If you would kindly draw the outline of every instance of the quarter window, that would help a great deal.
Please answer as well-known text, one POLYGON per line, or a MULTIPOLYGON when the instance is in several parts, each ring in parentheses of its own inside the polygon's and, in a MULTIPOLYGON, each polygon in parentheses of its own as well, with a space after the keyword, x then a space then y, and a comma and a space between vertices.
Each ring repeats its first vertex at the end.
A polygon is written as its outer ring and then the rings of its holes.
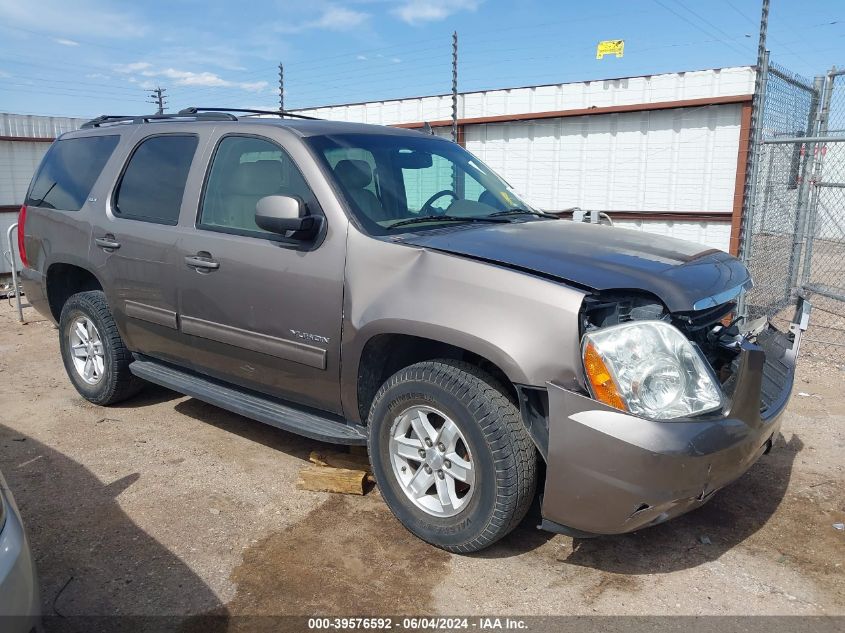
POLYGON ((177 225, 188 174, 198 143, 197 137, 192 135, 163 135, 146 139, 136 148, 126 168, 116 193, 114 213, 120 217, 168 225, 177 225))
POLYGON ((61 140, 54 143, 48 151, 34 180, 25 202, 27 206, 73 211, 78 211, 86 200, 94 184, 121 138, 117 135, 105 135, 61 140))
POLYGON ((271 234, 259 228, 255 222, 256 203, 263 197, 273 195, 284 195, 299 198, 305 202, 312 200, 313 196, 301 173, 288 155, 277 145, 267 140, 252 137, 228 136, 220 140, 209 174, 200 212, 199 227, 248 235, 267 236, 271 234))

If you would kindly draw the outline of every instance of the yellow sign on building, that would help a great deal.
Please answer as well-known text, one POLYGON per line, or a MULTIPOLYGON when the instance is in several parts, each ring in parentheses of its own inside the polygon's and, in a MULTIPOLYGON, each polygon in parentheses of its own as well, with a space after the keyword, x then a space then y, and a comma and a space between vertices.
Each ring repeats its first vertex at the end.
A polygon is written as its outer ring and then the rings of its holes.
POLYGON ((624 49, 624 40, 607 40, 605 41, 600 41, 597 46, 596 59, 603 59, 604 56, 612 54, 619 58, 623 57, 624 49))

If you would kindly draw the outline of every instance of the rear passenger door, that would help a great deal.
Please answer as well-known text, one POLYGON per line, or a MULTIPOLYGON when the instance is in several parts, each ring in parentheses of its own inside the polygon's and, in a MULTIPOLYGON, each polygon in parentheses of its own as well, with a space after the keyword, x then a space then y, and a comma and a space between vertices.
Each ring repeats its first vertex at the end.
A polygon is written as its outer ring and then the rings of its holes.
POLYGON ((282 236, 261 230, 254 221, 257 200, 269 195, 295 196, 304 202, 310 215, 323 215, 319 203, 297 164, 277 140, 254 135, 226 134, 216 142, 203 187, 194 229, 186 229, 179 246, 180 272, 180 327, 191 347, 193 367, 199 372, 291 401, 335 412, 340 412, 339 373, 343 291, 343 274, 346 244, 345 228, 328 226, 323 237, 308 243, 286 241, 282 236))
POLYGON ((106 211, 94 220, 91 255, 107 293, 112 311, 127 346, 132 350, 184 365, 188 363, 190 351, 178 333, 178 289, 177 280, 179 265, 176 249, 178 238, 177 226, 183 203, 186 182, 192 167, 192 162, 203 140, 199 132, 169 132, 144 136, 137 140, 118 173, 113 176, 114 186, 106 202, 106 211))

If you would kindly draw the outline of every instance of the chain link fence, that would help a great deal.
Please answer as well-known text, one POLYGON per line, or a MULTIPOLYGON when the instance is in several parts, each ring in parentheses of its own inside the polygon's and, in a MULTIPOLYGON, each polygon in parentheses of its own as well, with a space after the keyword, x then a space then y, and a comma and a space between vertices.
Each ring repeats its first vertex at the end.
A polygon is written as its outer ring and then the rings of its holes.
POLYGON ((845 128, 845 77, 835 70, 811 80, 794 74, 775 64, 769 64, 763 84, 764 95, 758 139, 754 152, 755 166, 748 211, 745 257, 757 285, 745 296, 745 309, 751 317, 767 315, 782 327, 789 323, 796 298, 804 295, 815 305, 811 328, 805 338, 808 352, 835 360, 841 359, 845 345, 845 128))

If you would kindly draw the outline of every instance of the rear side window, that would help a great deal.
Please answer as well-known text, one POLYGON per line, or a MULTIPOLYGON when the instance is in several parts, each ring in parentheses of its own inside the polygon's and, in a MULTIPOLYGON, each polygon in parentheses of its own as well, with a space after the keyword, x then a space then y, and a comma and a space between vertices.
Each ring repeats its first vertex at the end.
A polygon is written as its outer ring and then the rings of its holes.
POLYGON ((117 134, 60 140, 54 143, 48 151, 32 184, 25 202, 27 206, 40 207, 70 211, 78 211, 86 200, 94 184, 118 143, 120 138, 117 134))
POLYGON ((114 214, 120 217, 168 225, 177 225, 188 173, 198 144, 198 137, 191 135, 163 135, 146 139, 136 148, 126 167, 115 194, 114 214))

